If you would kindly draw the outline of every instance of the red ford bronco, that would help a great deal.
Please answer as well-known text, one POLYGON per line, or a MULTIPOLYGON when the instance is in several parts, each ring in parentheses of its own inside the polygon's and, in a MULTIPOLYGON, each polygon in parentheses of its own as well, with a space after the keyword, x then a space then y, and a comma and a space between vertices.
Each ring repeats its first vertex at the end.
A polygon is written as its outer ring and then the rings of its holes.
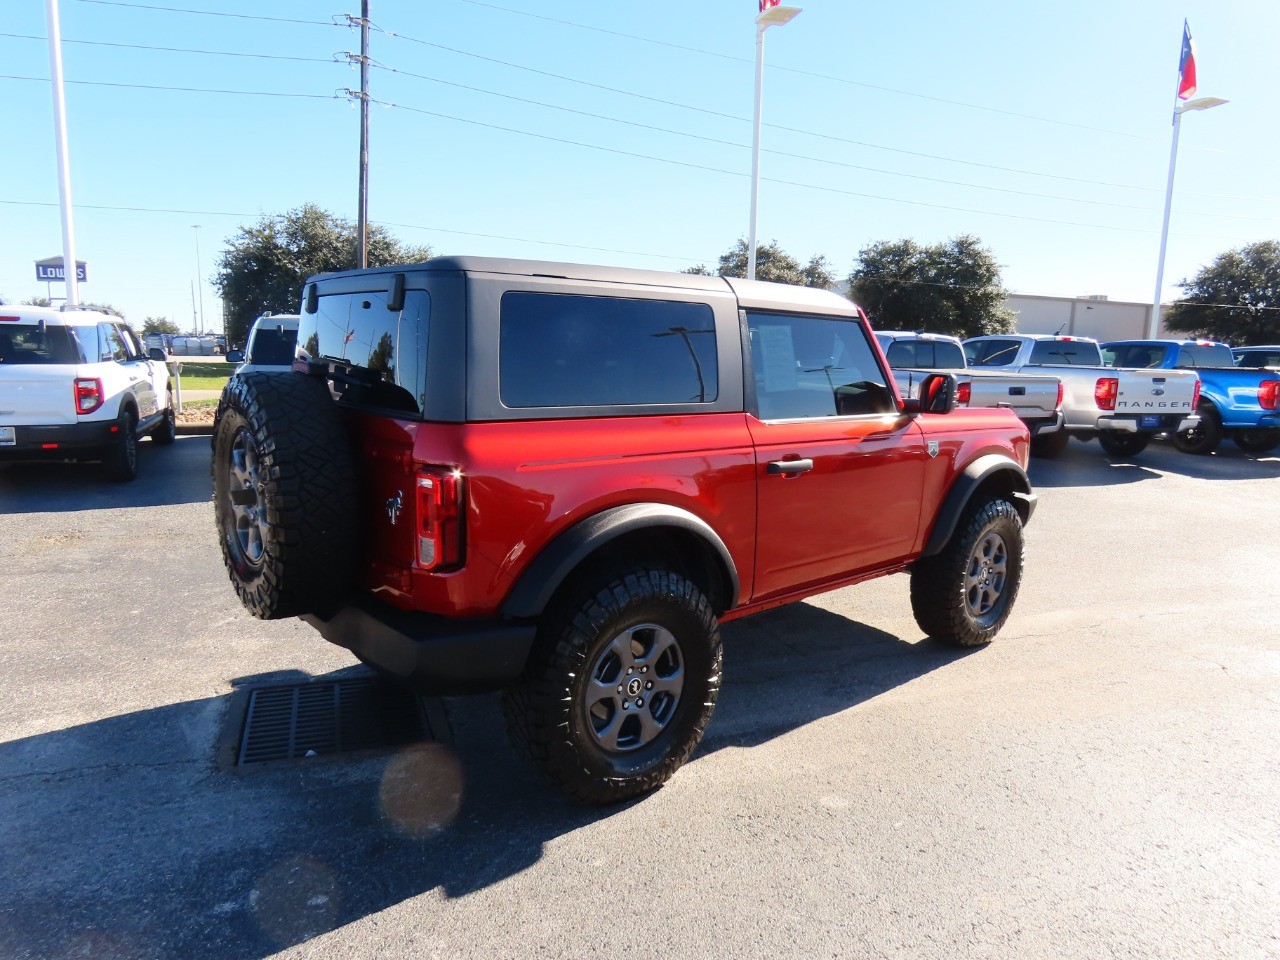
POLYGON ((540 262, 444 256, 422 264, 322 275, 305 285, 294 370, 232 377, 220 401, 212 462, 217 524, 226 565, 244 606, 263 619, 298 616, 378 670, 424 692, 446 695, 502 689, 509 730, 517 746, 562 788, 587 803, 611 803, 652 790, 669 778, 697 746, 714 709, 723 665, 718 624, 873 577, 910 570, 912 610, 925 634, 963 647, 988 644, 1011 613, 1023 569, 1023 529, 1036 503, 1026 475, 1028 430, 1009 410, 956 408, 954 377, 933 374, 914 400, 902 400, 863 314, 832 292, 737 279, 540 262))

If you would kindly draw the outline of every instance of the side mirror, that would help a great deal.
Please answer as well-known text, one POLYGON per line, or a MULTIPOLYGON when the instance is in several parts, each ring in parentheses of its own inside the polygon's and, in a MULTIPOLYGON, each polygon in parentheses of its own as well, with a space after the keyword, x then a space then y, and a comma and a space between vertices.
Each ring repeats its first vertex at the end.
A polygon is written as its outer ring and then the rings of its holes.
POLYGON ((952 373, 933 373, 925 377, 920 384, 918 398, 904 401, 904 410, 908 413, 924 413, 947 414, 954 410, 957 404, 957 379, 952 373))
POLYGON ((155 347, 153 347, 148 350, 148 356, 151 360, 163 363, 167 361, 167 357, 163 349, 155 347))
POLYGON ((244 355, 242 351, 236 350, 230 350, 225 356, 225 362, 238 364, 244 362, 244 355))

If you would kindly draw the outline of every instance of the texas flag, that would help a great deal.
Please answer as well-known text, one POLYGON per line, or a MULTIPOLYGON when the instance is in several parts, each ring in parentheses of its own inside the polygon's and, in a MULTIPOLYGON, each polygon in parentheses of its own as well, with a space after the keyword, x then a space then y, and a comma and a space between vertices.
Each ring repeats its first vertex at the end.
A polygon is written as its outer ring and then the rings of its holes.
MULTIPOLYGON (((1184 20, 1184 30, 1180 57, 1178 97, 1185 101, 1196 93, 1197 86, 1195 55, 1195 47, 1186 22, 1184 20)), ((762 0, 762 5, 770 1, 762 0)))
POLYGON ((759 4, 761 13, 780 4, 781 0, 760 0, 759 4))

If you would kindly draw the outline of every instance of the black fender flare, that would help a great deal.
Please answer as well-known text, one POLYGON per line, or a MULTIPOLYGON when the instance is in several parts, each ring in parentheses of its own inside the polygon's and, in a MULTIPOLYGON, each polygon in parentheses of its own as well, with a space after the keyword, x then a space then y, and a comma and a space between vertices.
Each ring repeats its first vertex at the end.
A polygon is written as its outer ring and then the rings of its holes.
POLYGON ((720 561, 727 591, 723 608, 730 609, 737 604, 740 587, 739 576, 727 547, 711 526, 689 511, 667 504, 650 502, 629 504, 607 509, 582 520, 561 533, 545 547, 521 574, 502 605, 501 611, 504 616, 514 618, 532 618, 541 614, 558 588, 586 557, 617 537, 642 529, 672 528, 690 533, 699 538, 720 561))
POLYGON ((995 478, 1008 486, 1011 494, 1010 499, 1025 525, 1029 521, 1034 511, 1037 500, 1025 471, 1016 461, 1006 455, 993 453, 981 456, 970 463, 955 480, 943 501, 921 556, 933 556, 940 552, 950 539, 966 508, 978 490, 995 478))

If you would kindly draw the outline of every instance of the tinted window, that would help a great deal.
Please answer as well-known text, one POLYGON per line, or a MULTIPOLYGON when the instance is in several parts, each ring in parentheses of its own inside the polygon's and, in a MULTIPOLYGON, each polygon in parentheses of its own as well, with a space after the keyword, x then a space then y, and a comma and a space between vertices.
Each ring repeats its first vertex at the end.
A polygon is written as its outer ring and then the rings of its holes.
POLYGON ((1242 367, 1263 367, 1280 366, 1280 350, 1249 350, 1238 353, 1238 365, 1242 367))
POLYGON ((1028 365, 1057 365, 1096 366, 1101 365, 1101 355, 1098 345, 1092 341, 1050 339, 1038 341, 1033 345, 1028 365))
POLYGON ((255 329, 246 359, 252 364, 275 365, 287 365, 293 362, 298 335, 297 329, 280 329, 278 325, 265 324, 255 329))
POLYGON ((902 369, 962 369, 966 366, 964 354, 959 345, 948 341, 923 340, 919 341, 901 340, 893 343, 887 350, 887 360, 892 367, 902 369))
POLYGON ((1002 366, 1012 364, 1016 358, 1020 345, 1020 341, 1014 340, 986 340, 964 343, 964 350, 969 366, 1002 366))
POLYGON ((6 323, 0 326, 0 364, 9 365, 54 364, 74 364, 85 362, 71 327, 47 325, 42 333, 36 324, 13 325, 6 323))
POLYGON ((297 335, 303 357, 327 362, 334 372, 345 375, 334 380, 334 388, 342 402, 387 409, 420 412, 425 402, 425 376, 430 300, 426 291, 406 291, 403 311, 388 310, 386 291, 330 295, 320 293, 316 314, 303 313, 297 335))
POLYGON ((718 370, 713 310, 708 304, 511 291, 502 296, 500 330, 500 398, 506 407, 606 406, 711 402, 718 397, 718 370))
POLYGON ((1229 347, 1224 344, 1213 344, 1209 345, 1183 345, 1180 350, 1177 364, 1178 368, 1228 368, 1234 366, 1233 356, 1229 347))
POLYGON ((101 360, 106 361, 110 360, 123 361, 129 358, 119 331, 113 324, 103 323, 98 325, 98 338, 101 360))
POLYGON ((1160 345, 1138 344, 1116 344, 1102 349, 1103 361, 1105 365, 1120 368, 1158 368, 1162 366, 1167 353, 1167 347, 1160 345))
POLYGON ((860 325, 856 321, 757 313, 747 315, 758 412, 761 420, 795 419, 883 413, 896 410, 896 405, 860 325))

